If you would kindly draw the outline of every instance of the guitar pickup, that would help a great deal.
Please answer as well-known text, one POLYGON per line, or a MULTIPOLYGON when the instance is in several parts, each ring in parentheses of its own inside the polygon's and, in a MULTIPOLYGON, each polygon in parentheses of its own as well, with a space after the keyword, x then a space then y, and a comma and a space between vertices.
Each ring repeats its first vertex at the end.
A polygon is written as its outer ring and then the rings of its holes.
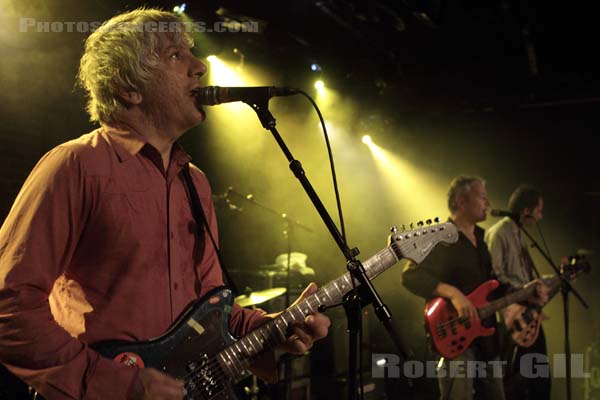
POLYGON ((456 335, 458 333, 456 324, 456 320, 453 319, 449 321, 451 333, 454 335, 456 335))
POLYGON ((519 321, 514 321, 513 326, 513 330, 511 331, 521 332, 523 329, 519 321))
POLYGON ((446 337, 447 335, 446 330, 442 327, 438 326, 436 330, 436 333, 438 337, 442 339, 446 337))

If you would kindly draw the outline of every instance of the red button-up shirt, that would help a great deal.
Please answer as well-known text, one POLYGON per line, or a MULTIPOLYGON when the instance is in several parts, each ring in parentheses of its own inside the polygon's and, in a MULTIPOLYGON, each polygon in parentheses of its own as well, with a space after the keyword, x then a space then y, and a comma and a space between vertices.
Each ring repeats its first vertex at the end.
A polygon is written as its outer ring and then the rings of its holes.
MULTIPOLYGON (((165 172, 160 154, 140 134, 104 127, 57 147, 43 157, 27 179, 0 231, 0 361, 48 399, 124 399, 137 373, 135 368, 125 367, 102 357, 88 347, 87 343, 116 339, 138 341, 156 337, 165 332, 187 305, 210 290, 223 284, 220 265, 206 232, 199 236, 180 172, 190 158, 176 143, 173 147, 169 166, 165 172)), ((217 224, 208 181, 200 170, 191 166, 192 176, 213 234, 217 237, 217 224)), ((241 336, 265 320, 262 312, 252 312, 235 306, 229 326, 233 334, 241 336)))

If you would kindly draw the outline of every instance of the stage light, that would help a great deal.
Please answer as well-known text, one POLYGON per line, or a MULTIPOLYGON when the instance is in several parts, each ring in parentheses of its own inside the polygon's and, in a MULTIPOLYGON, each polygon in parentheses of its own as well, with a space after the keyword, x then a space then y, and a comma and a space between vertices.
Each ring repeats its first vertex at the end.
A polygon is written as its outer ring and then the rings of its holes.
POLYGON ((371 145, 373 143, 371 137, 368 135, 363 135, 362 139, 362 143, 366 144, 367 145, 371 145))
POLYGON ((214 55, 209 55, 206 60, 210 63, 209 75, 209 79, 210 84, 222 86, 244 86, 245 84, 243 74, 229 63, 227 63, 220 58, 214 55))
POLYGON ((310 66, 311 71, 316 72, 320 72, 322 71, 322 67, 318 64, 314 63, 313 62, 310 66))
POLYGON ((314 87, 319 91, 323 91, 325 89, 325 85, 323 81, 321 80, 319 80, 315 82, 314 87))
POLYGON ((386 365, 387 361, 385 358, 381 358, 376 361, 376 365, 379 367, 384 367, 386 365))
POLYGON ((181 14, 185 11, 186 7, 186 3, 182 3, 181 5, 176 6, 173 8, 173 12, 178 13, 176 14, 181 14))

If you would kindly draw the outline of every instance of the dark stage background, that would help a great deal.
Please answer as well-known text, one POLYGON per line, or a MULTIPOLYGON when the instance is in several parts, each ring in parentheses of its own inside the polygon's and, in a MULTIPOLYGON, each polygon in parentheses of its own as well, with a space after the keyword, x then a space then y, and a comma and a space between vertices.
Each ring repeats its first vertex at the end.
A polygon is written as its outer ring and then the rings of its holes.
MULTIPOLYGON (((450 178, 463 172, 484 176, 494 208, 505 208, 509 194, 521 182, 533 184, 544 193, 545 217, 541 225, 554 260, 582 249, 600 251, 600 169, 597 165, 600 95, 596 52, 599 29, 590 2, 492 1, 354 1, 350 0, 263 2, 212 0, 187 5, 186 14, 196 21, 259 21, 259 33, 210 33, 197 35, 195 52, 202 58, 214 53, 241 76, 237 85, 284 85, 302 88, 316 97, 331 131, 349 243, 360 248, 363 260, 384 246, 389 227, 446 215, 445 194, 450 178), (360 139, 367 132, 389 156, 387 163, 375 158, 360 139), (322 78, 326 88, 320 95, 313 87, 314 80, 322 78), (318 63, 322 71, 311 72, 310 63, 318 63)), ((144 5, 170 9, 178 3, 129 1, 47 2, 0 0, 0 74, 0 217, 4 218, 28 173, 42 155, 56 145, 94 129, 84 110, 84 93, 74 85, 78 62, 87 33, 19 31, 20 18, 28 17, 43 21, 104 21, 112 15, 144 5)), ((274 210, 287 213, 313 230, 293 229, 291 249, 304 253, 318 283, 324 283, 345 272, 344 260, 287 166, 286 160, 248 107, 225 106, 208 110, 208 122, 186 134, 181 141, 198 166, 206 172, 216 194, 223 194, 229 186, 274 210)), ((284 220, 235 196, 230 200, 244 210, 239 213, 219 204, 220 237, 226 260, 241 285, 258 290, 268 286, 261 274, 287 249, 284 220)), ((280 98, 270 101, 281 132, 333 215, 337 217, 324 145, 317 118, 303 98, 280 98)), ((311 373, 313 398, 327 398, 342 391, 346 357, 343 313, 333 311, 331 337, 314 347, 311 365, 295 366, 299 375, 311 373)), ((422 300, 406 291, 401 282, 402 265, 395 266, 374 282, 393 314, 396 326, 422 359, 428 357, 422 327, 422 300)), ((598 318, 600 272, 594 270, 575 285, 591 306, 588 311, 572 300, 572 352, 581 353, 600 338, 598 318)), ((395 352, 388 339, 367 308, 365 339, 367 374, 370 370, 370 353, 395 352)), ((546 308, 552 319, 544 323, 550 354, 563 352, 562 307, 557 298, 546 308)), ((416 382, 417 399, 436 398, 436 382, 423 379, 416 382)), ((372 398, 403 398, 397 386, 386 394, 384 381, 376 380, 372 398)), ((553 400, 564 399, 564 379, 553 379, 553 400)), ((573 399, 583 399, 584 379, 573 379, 573 399)), ((219 82, 218 65, 207 62, 212 71, 206 82, 219 82)), ((552 269, 534 254, 543 273, 552 269)), ((597 268, 598 253, 587 257, 597 268)), ((291 282, 299 285, 310 276, 291 282)))

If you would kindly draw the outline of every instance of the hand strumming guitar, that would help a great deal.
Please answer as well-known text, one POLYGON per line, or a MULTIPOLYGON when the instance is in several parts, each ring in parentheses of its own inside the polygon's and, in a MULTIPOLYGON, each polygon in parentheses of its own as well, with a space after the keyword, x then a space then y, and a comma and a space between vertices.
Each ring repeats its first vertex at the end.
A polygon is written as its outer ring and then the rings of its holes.
POLYGON ((454 308, 457 310, 459 318, 479 318, 477 310, 470 300, 457 288, 451 285, 443 283, 439 283, 433 293, 439 296, 444 297, 450 300, 454 308))

